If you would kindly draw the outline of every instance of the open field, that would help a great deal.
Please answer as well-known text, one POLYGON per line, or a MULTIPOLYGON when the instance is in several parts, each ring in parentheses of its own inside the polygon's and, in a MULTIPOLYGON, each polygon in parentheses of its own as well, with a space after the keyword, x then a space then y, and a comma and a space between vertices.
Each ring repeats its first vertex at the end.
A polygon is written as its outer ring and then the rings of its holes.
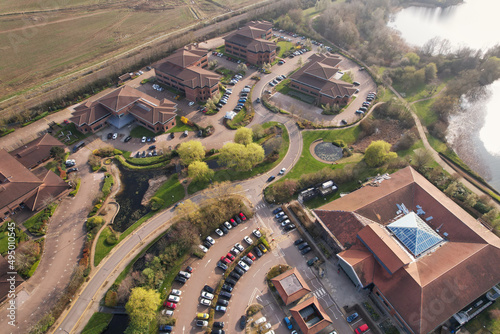
POLYGON ((2 61, 0 67, 0 101, 21 93, 57 78, 62 74, 71 73, 90 65, 98 63, 106 58, 170 32, 231 10, 240 8, 249 4, 241 0, 183 2, 182 0, 168 0, 164 1, 154 0, 146 2, 139 0, 86 0, 41 2, 33 0, 20 0, 1 7, 0 14, 0 57, 2 61))

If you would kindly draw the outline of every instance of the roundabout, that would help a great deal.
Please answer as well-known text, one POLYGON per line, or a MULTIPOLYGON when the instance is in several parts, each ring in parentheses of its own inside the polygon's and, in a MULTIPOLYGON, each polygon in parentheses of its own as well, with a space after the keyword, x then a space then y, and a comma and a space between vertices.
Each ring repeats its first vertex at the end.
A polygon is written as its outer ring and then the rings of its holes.
POLYGON ((317 160, 324 163, 332 163, 343 158, 343 149, 331 142, 326 142, 321 139, 319 139, 312 143, 309 149, 313 157, 317 160))

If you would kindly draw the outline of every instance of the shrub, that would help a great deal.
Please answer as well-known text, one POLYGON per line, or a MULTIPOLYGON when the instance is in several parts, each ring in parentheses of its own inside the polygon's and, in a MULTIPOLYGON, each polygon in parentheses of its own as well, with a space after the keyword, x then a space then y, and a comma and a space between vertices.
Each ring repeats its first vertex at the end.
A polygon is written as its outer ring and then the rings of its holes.
POLYGON ((123 152, 122 151, 118 149, 114 149, 113 152, 114 155, 123 155, 123 152))
POLYGON ((158 197, 152 197, 150 200, 149 205, 150 203, 151 210, 156 211, 160 209, 161 209, 164 204, 164 200, 158 197))
POLYGON ((110 307, 115 307, 117 304, 117 292, 110 290, 106 293, 105 300, 105 306, 110 307))
POLYGON ((263 306, 259 304, 253 304, 249 306, 246 312, 247 316, 252 316, 259 312, 261 309, 262 311, 263 306))
POLYGON ((117 244, 119 239, 116 233, 112 232, 114 233, 109 234, 106 239, 106 243, 109 245, 113 245, 117 244))
POLYGON ((98 216, 94 216, 87 219, 86 225, 87 231, 91 231, 92 230, 96 227, 98 227, 102 226, 103 223, 104 225, 104 220, 103 218, 98 216))

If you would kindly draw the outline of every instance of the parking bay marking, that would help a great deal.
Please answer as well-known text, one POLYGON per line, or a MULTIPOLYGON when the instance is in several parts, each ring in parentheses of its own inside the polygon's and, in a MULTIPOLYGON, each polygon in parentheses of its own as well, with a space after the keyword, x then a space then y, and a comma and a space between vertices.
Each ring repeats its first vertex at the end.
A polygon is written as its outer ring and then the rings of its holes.
POLYGON ((211 261, 211 259, 209 259, 206 263, 205 267, 207 267, 207 266, 211 261))

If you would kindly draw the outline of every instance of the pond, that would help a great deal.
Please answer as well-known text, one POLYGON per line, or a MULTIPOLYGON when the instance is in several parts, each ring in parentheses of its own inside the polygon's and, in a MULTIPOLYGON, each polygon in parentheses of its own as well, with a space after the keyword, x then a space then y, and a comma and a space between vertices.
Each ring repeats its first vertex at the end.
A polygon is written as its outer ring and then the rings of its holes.
POLYGON ((152 170, 138 170, 140 171, 129 170, 119 165, 122 187, 120 193, 116 195, 115 199, 120 204, 120 209, 114 221, 113 227, 116 231, 123 232, 131 225, 140 218, 149 212, 149 208, 141 204, 143 198, 149 186, 148 180, 164 175, 169 176, 175 172, 175 167, 171 167, 166 169, 152 170))
POLYGON ((101 334, 123 334, 125 331, 127 327, 129 322, 129 318, 128 315, 124 314, 115 314, 112 319, 108 326, 108 328, 101 334))
POLYGON ((330 142, 321 142, 314 147, 314 152, 320 159, 331 162, 337 161, 343 157, 343 149, 330 142))

